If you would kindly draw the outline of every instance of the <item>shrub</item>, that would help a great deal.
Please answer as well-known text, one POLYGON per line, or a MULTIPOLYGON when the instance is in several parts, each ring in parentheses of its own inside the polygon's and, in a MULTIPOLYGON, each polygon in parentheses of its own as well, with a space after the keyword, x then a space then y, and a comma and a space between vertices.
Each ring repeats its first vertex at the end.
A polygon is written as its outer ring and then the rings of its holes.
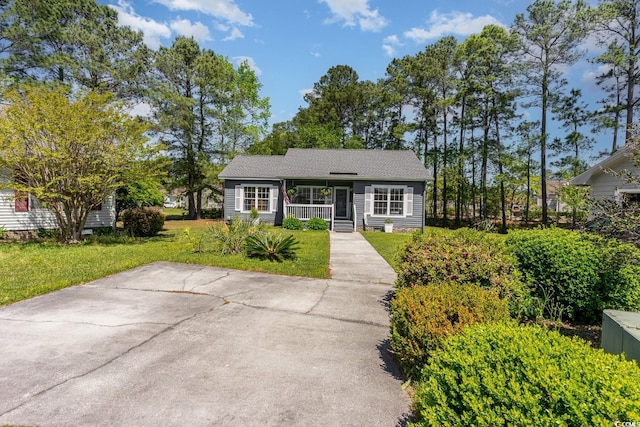
POLYGON ((38 238, 48 240, 59 240, 61 236, 60 230, 56 229, 38 228, 36 235, 38 238))
POLYGON ((576 338, 571 339, 537 326, 491 325, 476 325, 465 330, 462 334, 450 337, 444 344, 443 349, 434 353, 421 373, 422 382, 417 386, 415 398, 416 411, 420 419, 418 426, 452 425, 467 426, 541 426, 562 425, 566 426, 613 425, 615 421, 640 420, 640 369, 636 364, 591 348, 585 341, 576 338))
POLYGON ((103 227, 98 227, 93 229, 91 235, 98 236, 105 236, 112 235, 116 234, 116 229, 115 231, 114 227, 108 226, 101 226, 103 227))
POLYGON ((533 292, 545 301, 547 314, 553 310, 560 312, 569 320, 592 321, 599 319, 604 308, 612 308, 632 310, 640 309, 640 251, 631 245, 590 235, 554 228, 515 232, 507 238, 507 244, 516 256, 519 268, 533 284, 533 292))
POLYGON ((136 208, 132 209, 129 209, 123 212, 122 217, 124 230, 131 236, 136 237, 149 237, 157 235, 162 230, 164 223, 164 215, 156 209, 150 208, 136 208))
POLYGON ((312 218, 308 220, 306 224, 306 228, 310 230, 321 230, 323 231, 328 229, 328 225, 327 221, 321 218, 312 218))
POLYGON ((289 215, 288 217, 283 220, 282 227, 289 230, 302 230, 304 229, 304 225, 302 221, 294 216, 293 215, 289 215))
POLYGON ((290 259, 295 258, 299 242, 295 239, 293 235, 289 235, 266 233, 260 233, 251 235, 246 238, 244 246, 247 256, 281 262, 286 259, 290 259))
POLYGON ((461 328, 480 322, 509 320, 507 302, 497 296, 495 291, 485 290, 473 284, 442 283, 437 285, 398 289, 391 303, 391 347, 408 376, 415 378, 421 367, 426 361, 430 353, 439 348, 446 337, 463 329, 461 328))
MULTIPOLYGON (((208 225, 207 230, 207 234, 212 243, 213 250, 225 254, 240 254, 243 250, 243 244, 248 236, 261 232, 264 228, 264 224, 254 224, 253 221, 236 216, 231 219, 228 223, 220 222, 212 225, 208 225)), ((203 242, 199 242, 198 247, 203 246, 203 242)))
POLYGON ((503 237, 467 228, 463 228, 444 235, 430 231, 424 234, 415 233, 407 244, 399 253, 398 276, 396 286, 400 288, 452 282, 461 283, 473 283, 487 289, 497 289, 501 297, 507 297, 512 303, 512 312, 517 312, 522 301, 527 293, 526 287, 522 282, 516 266, 516 259, 507 253, 503 240, 503 237))
POLYGON ((223 212, 221 208, 211 208, 209 209, 202 209, 201 212, 201 218, 204 219, 221 219, 223 216, 223 212))

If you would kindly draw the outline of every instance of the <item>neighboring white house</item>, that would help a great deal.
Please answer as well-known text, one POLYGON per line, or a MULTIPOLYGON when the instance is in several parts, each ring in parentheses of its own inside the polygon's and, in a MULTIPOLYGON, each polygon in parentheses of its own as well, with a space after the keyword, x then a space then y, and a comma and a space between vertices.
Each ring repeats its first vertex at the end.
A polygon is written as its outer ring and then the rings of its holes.
POLYGON ((590 186, 591 197, 597 200, 615 200, 621 203, 625 201, 632 201, 636 202, 640 201, 640 187, 632 183, 627 182, 624 178, 619 177, 611 173, 607 173, 608 169, 619 173, 625 170, 632 171, 636 176, 640 176, 640 169, 634 165, 630 157, 630 146, 624 146, 607 158, 571 180, 569 184, 580 186, 590 186))
MULTIPOLYGON (((42 228, 47 229, 56 229, 58 226, 55 215, 52 211, 41 207, 39 201, 31 195, 25 195, 18 198, 12 189, 2 189, 0 192, 0 228, 9 231, 34 231, 42 228)), ((110 196, 106 201, 90 212, 85 227, 87 229, 113 226, 115 222, 115 209, 113 196, 110 196)))

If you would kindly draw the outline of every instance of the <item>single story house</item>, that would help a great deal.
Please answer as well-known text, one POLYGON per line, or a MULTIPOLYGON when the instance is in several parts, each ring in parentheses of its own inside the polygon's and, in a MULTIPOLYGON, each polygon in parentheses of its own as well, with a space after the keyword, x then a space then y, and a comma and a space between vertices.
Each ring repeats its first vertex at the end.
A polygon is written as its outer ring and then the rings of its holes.
MULTIPOLYGON (((29 194, 20 195, 16 195, 13 189, 0 189, 0 227, 7 231, 19 234, 32 232, 42 229, 57 229, 58 225, 54 213, 47 209, 42 207, 39 200, 29 194)), ((103 203, 92 210, 89 215, 85 227, 87 229, 91 229, 103 227, 112 227, 115 223, 115 206, 113 196, 111 196, 103 203)), ((0 176, 0 180, 7 180, 6 174, 4 177, 0 176)))
POLYGON ((619 173, 625 170, 629 171, 640 178, 640 168, 634 164, 630 156, 631 146, 625 145, 613 154, 570 181, 570 185, 583 186, 590 186, 591 197, 596 200, 615 200, 620 203, 629 202, 640 202, 640 187, 632 183, 627 182, 624 178, 615 175, 606 171, 611 170, 619 173))
POLYGON ((423 229, 425 222, 425 190, 427 182, 431 180, 430 174, 412 151, 400 150, 301 149, 290 148, 285 155, 263 156, 240 155, 234 158, 218 176, 224 180, 224 217, 229 219, 235 216, 248 217, 253 207, 257 209, 262 220, 280 225, 285 217, 292 215, 304 221, 317 216, 328 221, 333 231, 351 231, 365 227, 382 228, 385 222, 392 221, 395 227, 403 229, 423 229))

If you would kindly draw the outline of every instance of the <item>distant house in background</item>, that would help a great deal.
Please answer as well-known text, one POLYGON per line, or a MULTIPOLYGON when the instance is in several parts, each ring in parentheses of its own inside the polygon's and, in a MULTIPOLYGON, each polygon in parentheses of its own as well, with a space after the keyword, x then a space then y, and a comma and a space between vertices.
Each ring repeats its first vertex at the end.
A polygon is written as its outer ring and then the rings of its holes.
POLYGON ((396 227, 402 229, 423 229, 425 222, 425 185, 432 177, 412 151, 324 149, 304 149, 290 148, 284 156, 236 156, 218 176, 224 180, 224 214, 227 219, 237 216, 248 217, 252 208, 257 208, 262 220, 278 225, 290 214, 304 221, 316 217, 326 219, 334 231, 351 231, 364 226, 382 228, 386 219, 391 219, 396 227))
MULTIPOLYGON (((58 229, 58 224, 54 212, 42 207, 39 200, 29 194, 16 194, 12 189, 2 189, 0 192, 0 227, 12 232, 24 232, 28 233, 42 229, 58 229)), ((87 230, 104 227, 112 227, 115 222, 115 209, 113 195, 90 212, 85 227, 87 230)))
MULTIPOLYGON (((567 212, 568 209, 565 203, 561 202, 560 197, 560 191, 564 185, 568 185, 568 182, 565 180, 548 180, 546 184, 547 186, 547 207, 550 212, 567 212)), ((542 199, 537 196, 536 201, 537 206, 541 208, 542 206, 542 199)))
POLYGON ((629 156, 630 152, 630 146, 624 146, 607 158, 571 180, 569 184, 579 186, 589 186, 591 195, 595 200, 615 200, 622 204, 626 201, 629 202, 640 202, 640 187, 612 174, 605 171, 609 169, 619 173, 625 170, 633 172, 636 176, 640 176, 640 169, 634 165, 629 156))

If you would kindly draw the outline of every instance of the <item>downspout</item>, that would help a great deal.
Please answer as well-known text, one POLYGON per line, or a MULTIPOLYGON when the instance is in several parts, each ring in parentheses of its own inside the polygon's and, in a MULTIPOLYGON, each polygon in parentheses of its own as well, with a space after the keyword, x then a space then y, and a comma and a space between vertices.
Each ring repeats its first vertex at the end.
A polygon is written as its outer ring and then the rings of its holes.
POLYGON ((425 232, 426 210, 426 197, 427 185, 428 181, 425 181, 423 187, 423 203, 421 211, 422 220, 421 229, 423 235, 425 232))

